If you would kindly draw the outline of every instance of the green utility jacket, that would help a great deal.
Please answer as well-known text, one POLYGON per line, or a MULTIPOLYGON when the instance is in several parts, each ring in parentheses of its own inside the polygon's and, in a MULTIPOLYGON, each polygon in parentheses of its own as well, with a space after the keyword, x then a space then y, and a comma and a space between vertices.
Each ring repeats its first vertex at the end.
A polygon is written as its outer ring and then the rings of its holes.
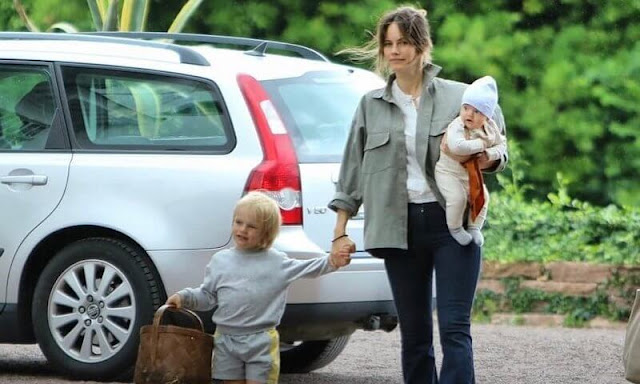
MULTIPOLYGON (((360 207, 364 203, 364 249, 369 250, 379 248, 408 248, 407 232, 408 220, 407 161, 403 116, 401 110, 392 100, 391 85, 396 76, 391 75, 385 88, 372 91, 363 96, 355 114, 345 149, 335 195, 327 206, 333 210, 343 209, 354 217, 360 207)), ((444 199, 435 182, 434 169, 440 154, 440 143, 448 124, 459 114, 462 96, 467 84, 435 77, 441 68, 429 63, 424 69, 424 87, 418 110, 416 138, 416 152, 429 186, 440 204, 444 207, 444 199)), ((498 106, 493 118, 506 137, 506 133, 503 115, 498 106)), ((505 150, 505 154, 493 171, 499 171, 505 168, 508 157, 505 150)))

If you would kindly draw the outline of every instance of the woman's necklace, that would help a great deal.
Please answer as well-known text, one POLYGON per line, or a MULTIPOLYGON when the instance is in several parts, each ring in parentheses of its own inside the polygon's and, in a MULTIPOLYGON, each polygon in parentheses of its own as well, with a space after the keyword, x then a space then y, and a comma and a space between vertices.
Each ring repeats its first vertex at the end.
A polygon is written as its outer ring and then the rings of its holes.
POLYGON ((420 85, 416 86, 415 87, 415 83, 411 84, 407 87, 406 87, 408 92, 404 92, 406 91, 401 87, 400 88, 400 84, 398 81, 398 86, 402 92, 403 93, 408 96, 411 102, 414 106, 416 108, 418 108, 422 91, 422 83, 421 78, 418 84, 420 85))
POLYGON ((416 108, 418 108, 420 101, 421 93, 416 94, 418 95, 411 95, 411 101, 416 108))
POLYGON ((408 93, 406 94, 409 96, 412 103, 417 109, 418 107, 422 91, 422 87, 419 86, 408 93))

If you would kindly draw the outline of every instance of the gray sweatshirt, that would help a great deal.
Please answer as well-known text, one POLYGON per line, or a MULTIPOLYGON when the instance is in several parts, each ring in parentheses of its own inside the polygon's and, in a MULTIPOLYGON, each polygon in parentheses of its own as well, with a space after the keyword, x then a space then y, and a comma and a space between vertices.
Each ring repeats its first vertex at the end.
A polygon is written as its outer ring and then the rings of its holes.
POLYGON ((212 317, 213 322, 217 325, 217 330, 222 333, 235 335, 256 333, 277 327, 285 309, 288 286, 297 279, 307 277, 317 277, 335 270, 329 262, 329 256, 305 260, 292 259, 282 252, 272 249, 257 251, 243 251, 232 248, 215 253, 206 267, 204 281, 199 288, 187 288, 178 292, 185 308, 200 311, 208 311, 218 306, 212 317))

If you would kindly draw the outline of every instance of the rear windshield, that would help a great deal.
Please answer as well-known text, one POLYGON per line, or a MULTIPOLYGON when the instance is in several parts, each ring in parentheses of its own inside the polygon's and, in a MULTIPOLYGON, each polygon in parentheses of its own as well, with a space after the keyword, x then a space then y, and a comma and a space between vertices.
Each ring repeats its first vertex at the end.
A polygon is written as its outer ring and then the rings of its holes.
POLYGON ((382 87, 384 83, 379 77, 370 72, 345 69, 340 71, 310 72, 300 77, 263 81, 262 84, 270 95, 284 122, 293 142, 299 163, 335 163, 340 162, 355 110, 363 94, 373 89, 382 87))

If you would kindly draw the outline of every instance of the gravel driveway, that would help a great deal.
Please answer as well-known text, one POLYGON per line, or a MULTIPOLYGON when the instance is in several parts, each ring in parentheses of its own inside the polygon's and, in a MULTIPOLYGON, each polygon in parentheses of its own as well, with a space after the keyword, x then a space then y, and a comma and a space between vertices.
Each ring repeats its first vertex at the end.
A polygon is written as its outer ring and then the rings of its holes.
MULTIPOLYGON (((521 326, 491 325, 473 325, 477 384, 562 384, 566 383, 585 384, 629 384, 624 380, 621 356, 624 339, 624 329, 590 329, 540 328, 521 326)), ((386 384, 401 383, 399 354, 400 346, 398 330, 390 333, 357 331, 346 349, 334 363, 311 374, 299 375, 282 375, 280 384, 386 384)), ((40 384, 73 383, 54 375, 36 346, 0 345, 0 383, 36 383, 40 384)), ((441 356, 438 348, 437 357, 441 356)))

